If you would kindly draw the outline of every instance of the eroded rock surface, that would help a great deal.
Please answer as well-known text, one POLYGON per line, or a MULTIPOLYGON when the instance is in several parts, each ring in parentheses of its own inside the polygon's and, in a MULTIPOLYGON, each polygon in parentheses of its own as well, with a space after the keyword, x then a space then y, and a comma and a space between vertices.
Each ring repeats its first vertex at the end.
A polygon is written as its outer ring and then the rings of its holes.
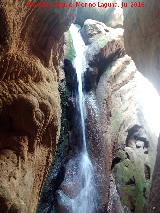
MULTIPOLYGON (((107 179, 111 173, 111 168, 112 168, 119 195, 124 209, 130 212, 142 212, 148 198, 153 167, 155 159, 155 144, 156 138, 151 136, 146 123, 143 118, 143 113, 139 107, 138 101, 136 96, 137 80, 137 68, 132 60, 125 52, 123 44, 123 29, 114 29, 107 27, 102 23, 88 19, 84 24, 82 31, 83 36, 88 45, 87 56, 89 63, 85 78, 89 84, 85 91, 89 91, 89 98, 87 100, 93 99, 91 94, 94 94, 95 102, 99 110, 100 124, 98 132, 94 128, 94 130, 89 127, 89 141, 93 143, 95 148, 99 149, 99 156, 103 154, 103 149, 107 155, 103 157, 103 163, 99 162, 99 166, 100 164, 103 172, 106 167, 107 173, 104 175, 107 179), (142 125, 145 129, 146 135, 141 131, 140 137, 130 138, 129 143, 128 140, 130 129, 142 125), (95 143, 99 131, 100 133, 100 140, 96 143, 95 143), (105 160, 106 162, 105 167, 102 166, 105 160)), ((95 117, 94 109, 94 105, 91 101, 87 101, 89 120, 89 125, 96 127, 93 117, 95 117)), ((113 197, 116 206, 120 205, 119 200, 113 197)), ((106 203, 107 203, 106 197, 102 196, 106 203)), ((95 151, 91 149, 94 157, 95 151)), ((108 187, 104 187, 105 192, 108 187)), ((114 207, 111 212, 115 211, 114 207)), ((102 180, 102 186, 104 183, 102 180)))
POLYGON ((63 14, 53 9, 39 8, 27 8, 24 2, 20 1, 10 1, 2 0, 0 3, 0 27, 1 31, 0 38, 0 127, 0 205, 0 212, 35 212, 36 207, 42 186, 44 180, 54 155, 56 144, 58 141, 60 126, 60 117, 61 113, 60 106, 60 101, 58 89, 58 67, 59 59, 62 53, 63 37, 63 33, 68 27, 71 20, 69 10, 64 10, 63 14))
POLYGON ((85 74, 85 86, 87 91, 89 91, 96 88, 97 85, 101 75, 103 74, 104 70, 108 67, 110 63, 114 61, 118 58, 123 56, 125 53, 123 41, 123 29, 121 28, 114 29, 106 26, 106 25, 100 22, 93 20, 88 19, 90 20, 86 20, 82 29, 81 32, 82 35, 86 44, 89 45, 86 56, 89 64, 89 66, 85 74))
MULTIPOLYGON (((160 23, 159 15, 160 13, 160 9, 159 0, 151 1, 145 1, 145 7, 142 9, 130 9, 124 10, 124 26, 125 30, 124 37, 126 50, 131 57, 132 57, 140 71, 150 80, 160 94, 160 87, 159 80, 160 82, 159 61, 159 45, 160 23)), ((155 212, 156 213, 160 212, 159 199, 160 201, 159 190, 160 185, 159 182, 159 171, 160 165, 159 167, 160 158, 159 151, 160 141, 157 150, 157 155, 155 167, 153 174, 151 191, 150 195, 148 208, 145 210, 149 213, 155 212)))

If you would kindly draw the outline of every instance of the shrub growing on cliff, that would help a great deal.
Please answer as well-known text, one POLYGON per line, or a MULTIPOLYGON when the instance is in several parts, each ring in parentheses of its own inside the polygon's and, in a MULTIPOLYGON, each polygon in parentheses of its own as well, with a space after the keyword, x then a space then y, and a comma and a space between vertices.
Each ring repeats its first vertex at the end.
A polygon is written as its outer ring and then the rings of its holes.
POLYGON ((64 53, 64 58, 69 60, 72 61, 73 61, 74 57, 75 59, 76 54, 73 44, 73 42, 71 34, 68 30, 65 34, 65 43, 66 45, 64 53))

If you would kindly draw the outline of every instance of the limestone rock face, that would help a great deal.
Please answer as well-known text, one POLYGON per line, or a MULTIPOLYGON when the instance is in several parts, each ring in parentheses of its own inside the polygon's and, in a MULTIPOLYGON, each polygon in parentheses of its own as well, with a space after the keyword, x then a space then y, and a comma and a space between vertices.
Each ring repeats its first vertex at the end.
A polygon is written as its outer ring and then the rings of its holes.
MULTIPOLYGON (((108 3, 104 0, 101 0, 98 6, 98 1, 95 1, 96 5, 95 7, 88 7, 78 8, 77 13, 76 23, 77 23, 82 26, 83 26, 84 23, 86 19, 91 19, 96 20, 105 24, 110 27, 116 28, 117 27, 122 27, 123 25, 123 12, 122 8, 118 7, 110 7, 106 5, 107 6, 105 9, 105 3, 108 3)), ((121 5, 121 0, 110 0, 109 2, 109 4, 115 3, 116 1, 117 5, 121 5)), ((83 2, 83 1, 84 0, 80 1, 83 2)), ((86 2, 85 0, 84 2, 86 2)))
POLYGON ((110 79, 105 79, 103 83, 100 83, 101 76, 111 62, 122 55, 117 52, 124 52, 123 43, 121 46, 122 36, 123 29, 117 36, 112 34, 114 30, 108 27, 104 24, 93 20, 86 20, 82 29, 82 34, 86 43, 88 44, 88 47, 86 55, 89 65, 84 77, 85 79, 85 89, 87 93, 86 97, 86 101, 87 115, 88 144, 92 161, 95 166, 95 177, 97 185, 98 201, 98 209, 102 212, 106 212, 109 200, 110 176, 110 171, 112 159, 112 147, 113 149, 111 138, 112 140, 111 119, 111 91, 112 93, 110 79))
POLYGON ((59 135, 60 123, 60 102, 58 90, 58 67, 59 59, 62 53, 63 37, 63 33, 67 28, 72 19, 69 17, 70 11, 66 10, 62 15, 58 10, 42 8, 27 8, 22 1, 10 1, 2 0, 0 4, 0 27, 1 31, 0 36, 0 175, 0 208, 1 212, 35 212, 36 207, 41 188, 54 154, 59 135))
MULTIPOLYGON (((122 39, 123 35, 123 29, 121 28, 116 28, 116 29, 106 26, 104 23, 90 19, 87 19, 84 23, 83 27, 81 31, 81 33, 86 44, 90 44, 94 42, 99 39, 102 39, 101 37, 103 36, 103 40, 108 39, 108 41, 115 39, 119 40, 122 39)), ((103 46, 104 44, 105 40, 102 44, 103 46)))
POLYGON ((123 29, 121 28, 114 29, 106 26, 106 25, 100 22, 93 20, 89 20, 91 19, 85 21, 84 25, 81 32, 85 42, 89 45, 89 47, 87 51, 87 57, 86 55, 89 64, 89 68, 87 70, 85 74, 85 80, 86 90, 88 90, 95 89, 101 75, 106 68, 111 62, 116 60, 117 58, 121 57, 126 54, 125 53, 123 41, 123 29))
MULTIPOLYGON (((140 71, 151 81, 160 94, 160 85, 159 83, 160 79, 159 62, 160 28, 160 18, 159 20, 160 8, 159 1, 157 0, 153 1, 149 1, 145 0, 145 7, 142 9, 130 9, 124 10, 124 25, 125 31, 124 35, 125 45, 126 50, 131 57, 132 57, 140 71)), ((149 213, 155 212, 156 213, 160 212, 160 208, 159 201, 160 197, 158 192, 160 187, 159 180, 160 156, 159 151, 160 153, 160 139, 159 141, 157 151, 157 155, 156 162, 153 174, 151 191, 149 201, 149 205, 146 211, 149 213)))
MULTIPOLYGON (((145 150, 142 146, 141 149, 137 148, 135 142, 131 140, 128 148, 126 143, 127 137, 127 130, 136 124, 144 125, 145 124, 140 122, 137 112, 137 105, 135 93, 136 85, 135 77, 136 69, 133 62, 130 57, 126 55, 123 57, 118 59, 108 67, 106 71, 101 75, 97 88, 96 92, 99 104, 103 100, 108 96, 108 91, 106 84, 110 85, 111 95, 111 106, 110 104, 111 112, 111 135, 112 157, 112 169, 115 179, 117 186, 117 188, 123 207, 125 206, 129 209, 136 212, 141 212, 145 204, 148 194, 148 187, 150 184, 150 179, 145 181, 145 176, 144 169, 145 165, 153 159, 147 154, 145 154, 145 150), (129 180, 133 178, 134 184, 129 180), (143 190, 145 190, 145 195, 143 194, 143 190), (140 204, 137 200, 141 200, 140 204)), ((104 105, 105 112, 109 107, 104 105)))
POLYGON ((149 199, 149 203, 147 211, 147 213, 158 213, 160 210, 160 206, 159 199, 160 197, 158 191, 159 193, 160 187, 160 164, 159 166, 160 158, 160 137, 159 139, 157 149, 157 153, 155 166, 152 179, 152 183, 150 195, 149 199))
POLYGON ((158 0, 153 1, 149 1, 145 0, 145 4, 144 8, 137 9, 131 8, 124 9, 124 30, 125 28, 124 34, 125 48, 127 52, 132 58, 136 64, 137 68, 147 77, 149 78, 158 90, 160 93, 160 86, 159 82, 160 78, 159 65, 160 67, 159 56, 159 52, 160 44, 159 40, 160 34, 160 6, 158 0))
MULTIPOLYGON (((101 199, 102 204, 107 203, 108 201, 107 196, 109 196, 109 175, 113 172, 118 193, 120 198, 114 193, 110 193, 109 207, 108 212, 114 212, 115 210, 111 204, 114 200, 114 206, 120 206, 120 200, 121 200, 122 205, 127 211, 142 212, 148 198, 151 179, 151 174, 153 170, 155 151, 155 138, 150 137, 150 132, 143 118, 143 113, 140 108, 136 95, 137 87, 137 68, 132 60, 125 52, 123 44, 123 29, 112 29, 99 22, 87 19, 82 30, 82 34, 86 43, 88 44, 87 57, 89 64, 85 77, 87 86, 86 91, 88 92, 87 101, 87 112, 89 116, 88 122, 89 136, 89 142, 92 143, 91 150, 93 162, 97 155, 96 151, 98 150, 98 162, 102 170, 97 170, 97 174, 101 171, 101 177, 97 177, 101 182, 101 191, 103 195, 101 199), (147 132, 146 136, 142 131, 138 133, 140 125, 142 125, 147 132), (147 146, 144 145, 144 141, 149 141, 151 149, 147 146), (132 131, 136 134, 135 139, 133 136, 132 131), (96 110, 96 106, 98 106, 98 113, 96 110), (104 185, 108 183, 108 188, 104 185), (103 172, 105 167, 105 175, 103 172), (105 176, 105 182, 103 179, 105 176)), ((110 189, 114 189, 113 184, 111 179, 110 189)))

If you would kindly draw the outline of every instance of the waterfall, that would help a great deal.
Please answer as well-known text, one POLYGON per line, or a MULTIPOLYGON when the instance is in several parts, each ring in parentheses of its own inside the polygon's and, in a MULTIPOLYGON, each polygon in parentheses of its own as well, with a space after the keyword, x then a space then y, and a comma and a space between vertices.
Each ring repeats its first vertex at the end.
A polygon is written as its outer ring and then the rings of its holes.
POLYGON ((87 64, 86 61, 85 55, 86 47, 80 33, 79 34, 79 29, 74 25, 72 24, 70 28, 70 32, 72 36, 73 43, 74 49, 75 47, 76 56, 74 60, 73 64, 76 70, 77 75, 78 87, 78 99, 80 115, 81 123, 82 133, 83 147, 85 153, 86 151, 86 144, 85 127, 85 115, 85 110, 84 97, 82 85, 82 80, 83 74, 86 69, 87 64))
POLYGON ((72 200, 72 213, 91 213, 96 212, 96 194, 94 178, 94 169, 92 163, 90 159, 87 151, 87 147, 85 129, 85 108, 84 97, 83 88, 82 84, 83 74, 86 69, 87 65, 85 56, 86 48, 86 47, 79 31, 78 27, 72 24, 70 28, 70 32, 72 37, 74 47, 76 52, 76 56, 73 64, 76 70, 77 75, 78 87, 78 103, 80 114, 80 124, 81 125, 77 124, 77 128, 81 127, 82 131, 82 141, 83 145, 82 152, 80 155, 79 167, 81 171, 81 175, 79 179, 80 183, 81 181, 82 188, 78 195, 73 199, 72 200))

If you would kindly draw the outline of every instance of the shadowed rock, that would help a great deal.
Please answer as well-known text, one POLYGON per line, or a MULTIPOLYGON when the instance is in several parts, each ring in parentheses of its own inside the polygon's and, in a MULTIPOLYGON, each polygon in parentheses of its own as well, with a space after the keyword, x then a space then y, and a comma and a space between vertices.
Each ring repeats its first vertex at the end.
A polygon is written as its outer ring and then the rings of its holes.
POLYGON ((55 152, 56 146, 59 137, 61 108, 60 107, 60 101, 58 89, 58 80, 59 76, 58 67, 60 59, 62 55, 63 37, 63 33, 69 26, 71 22, 70 10, 66 9, 63 14, 58 10, 51 8, 28 8, 24 1, 0 0, 0 27, 1 31, 0 36, 0 174, 0 208, 3 213, 8 212, 35 212, 42 186, 55 152))

